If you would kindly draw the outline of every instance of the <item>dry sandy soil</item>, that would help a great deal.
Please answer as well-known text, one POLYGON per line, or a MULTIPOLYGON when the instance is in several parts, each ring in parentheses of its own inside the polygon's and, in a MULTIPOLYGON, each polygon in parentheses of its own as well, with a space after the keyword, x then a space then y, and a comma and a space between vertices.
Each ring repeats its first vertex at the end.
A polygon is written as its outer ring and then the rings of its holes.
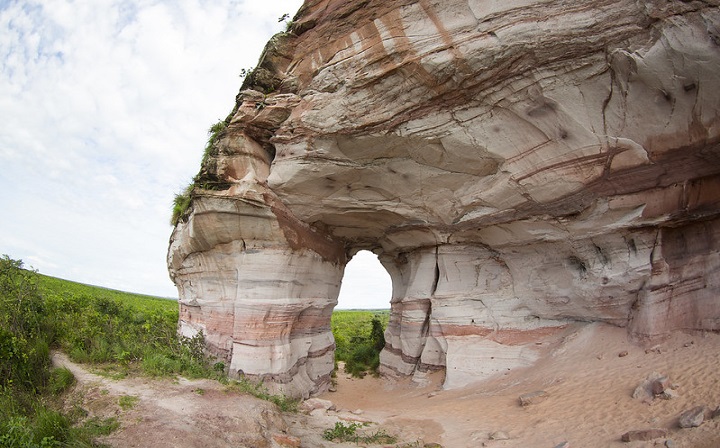
POLYGON ((103 441, 115 447, 243 447, 254 448, 288 446, 312 448, 358 446, 354 444, 336 444, 322 439, 322 432, 340 421, 369 421, 368 431, 383 430, 398 437, 399 443, 390 446, 418 447, 435 442, 446 448, 486 447, 555 447, 567 441, 567 447, 649 447, 720 448, 720 415, 712 420, 710 412, 720 406, 720 333, 695 334, 677 333, 667 340, 649 349, 627 343, 625 330, 601 324, 587 324, 572 328, 559 340, 538 342, 545 354, 544 358, 531 368, 519 369, 459 390, 442 391, 439 373, 429 377, 423 388, 412 382, 373 378, 353 379, 342 373, 338 375, 337 391, 319 397, 334 402, 335 410, 281 415, 268 403, 227 390, 224 386, 212 381, 160 381, 137 378, 113 380, 95 375, 57 354, 56 363, 67 365, 76 375, 79 385, 76 392, 92 415, 118 415, 122 427, 103 441), (669 376, 678 397, 667 400, 657 398, 648 403, 632 398, 633 390, 653 371, 669 376), (698 428, 679 429, 678 418, 682 412, 696 406, 707 406, 706 420, 698 428), (619 438, 627 431, 664 427, 669 435, 651 441, 623 442, 619 438), (540 390, 547 392, 543 401, 525 406, 519 404, 519 395, 540 390), (133 409, 122 410, 117 403, 122 394, 139 398, 133 409))

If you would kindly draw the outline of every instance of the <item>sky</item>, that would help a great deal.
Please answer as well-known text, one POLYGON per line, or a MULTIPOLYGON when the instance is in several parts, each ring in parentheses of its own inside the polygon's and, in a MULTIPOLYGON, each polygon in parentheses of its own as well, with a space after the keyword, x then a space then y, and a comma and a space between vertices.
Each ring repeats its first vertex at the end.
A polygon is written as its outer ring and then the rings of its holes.
MULTIPOLYGON (((169 278, 166 265, 167 247, 172 228, 169 223, 173 196, 182 190, 198 171, 209 126, 228 115, 242 80, 239 73, 254 66, 267 40, 286 26, 277 20, 286 12, 293 16, 303 2, 299 0, 0 0, 0 252, 48 275, 89 284, 164 297, 177 298, 177 290, 169 278)), ((338 308, 388 308, 391 294, 390 279, 373 254, 361 252, 347 266, 338 308)))

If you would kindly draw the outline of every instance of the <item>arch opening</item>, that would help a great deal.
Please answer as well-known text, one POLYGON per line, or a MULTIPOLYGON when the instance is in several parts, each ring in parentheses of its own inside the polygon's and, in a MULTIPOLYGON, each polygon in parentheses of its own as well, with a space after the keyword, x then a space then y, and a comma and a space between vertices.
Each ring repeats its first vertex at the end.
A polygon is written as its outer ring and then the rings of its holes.
POLYGON ((367 250, 361 250, 347 263, 342 280, 337 304, 335 308, 339 310, 358 309, 389 309, 392 295, 392 283, 390 275, 380 262, 378 256, 367 250))

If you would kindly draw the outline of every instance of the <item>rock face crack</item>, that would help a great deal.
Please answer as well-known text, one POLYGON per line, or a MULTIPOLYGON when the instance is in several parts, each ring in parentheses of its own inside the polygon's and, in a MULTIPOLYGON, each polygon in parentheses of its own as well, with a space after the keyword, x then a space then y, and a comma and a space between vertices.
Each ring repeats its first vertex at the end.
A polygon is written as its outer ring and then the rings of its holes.
POLYGON ((433 280, 430 292, 430 297, 434 296, 437 290, 440 278, 439 255, 439 250, 436 246, 435 251, 435 260, 434 273, 433 280))

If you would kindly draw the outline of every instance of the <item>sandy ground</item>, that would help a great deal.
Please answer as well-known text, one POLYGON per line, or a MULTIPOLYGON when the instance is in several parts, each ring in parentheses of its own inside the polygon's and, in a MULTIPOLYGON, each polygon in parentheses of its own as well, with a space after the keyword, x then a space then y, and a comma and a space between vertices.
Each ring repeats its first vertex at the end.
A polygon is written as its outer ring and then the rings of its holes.
POLYGON ((338 391, 321 397, 333 401, 339 409, 362 410, 362 417, 379 422, 390 432, 401 435, 403 440, 416 438, 424 442, 436 442, 447 448, 482 447, 554 447, 566 441, 569 447, 640 447, 663 446, 668 438, 671 446, 687 448, 720 448, 720 417, 705 421, 700 427, 685 429, 678 428, 678 417, 685 410, 702 405, 714 410, 720 405, 720 335, 711 333, 699 334, 676 333, 669 339, 649 350, 627 343, 626 330, 602 324, 588 324, 571 329, 559 343, 547 342, 546 357, 533 367, 515 371, 459 390, 444 391, 437 388, 441 378, 433 378, 435 384, 421 389, 406 381, 394 383, 375 378, 351 379, 345 374, 339 375, 338 391), (652 372, 664 373, 676 387, 678 397, 670 400, 655 399, 649 405, 631 397, 634 390, 652 372), (668 437, 652 441, 623 443, 620 438, 626 431, 665 427, 669 432, 668 437), (547 392, 546 400, 524 407, 520 406, 518 396, 540 390, 547 392), (490 439, 493 433, 498 439, 507 436, 506 440, 490 439))
POLYGON ((122 427, 103 441, 115 447, 242 447, 253 448, 289 446, 310 448, 357 447, 354 443, 337 444, 323 440, 321 433, 339 421, 371 421, 366 431, 383 430, 398 437, 398 443, 388 446, 410 448, 434 442, 445 448, 486 447, 555 447, 566 441, 569 447, 651 447, 668 445, 680 448, 720 448, 720 417, 706 420, 700 427, 685 429, 678 428, 678 417, 685 410, 702 405, 710 411, 720 406, 720 334, 677 334, 649 350, 627 343, 625 329, 599 324, 588 324, 569 329, 562 339, 542 342, 545 358, 531 368, 521 369, 457 390, 441 390, 442 374, 431 375, 423 388, 408 380, 396 381, 368 376, 362 379, 354 379, 343 373, 338 373, 337 390, 319 397, 333 402, 336 410, 281 415, 269 404, 241 394, 228 392, 224 386, 212 381, 165 380, 161 381, 138 378, 114 380, 96 375, 56 354, 56 363, 71 367, 79 383, 76 393, 92 415, 118 416, 122 427), (678 397, 669 400, 655 399, 650 404, 632 398, 632 391, 652 372, 668 375, 678 397), (627 431, 662 427, 668 430, 668 436, 650 441, 624 443, 619 438, 627 431), (524 407, 519 404, 519 395, 541 390, 547 394, 544 400, 524 407), (130 409, 120 409, 118 399, 123 395, 138 397, 137 405, 130 409))

